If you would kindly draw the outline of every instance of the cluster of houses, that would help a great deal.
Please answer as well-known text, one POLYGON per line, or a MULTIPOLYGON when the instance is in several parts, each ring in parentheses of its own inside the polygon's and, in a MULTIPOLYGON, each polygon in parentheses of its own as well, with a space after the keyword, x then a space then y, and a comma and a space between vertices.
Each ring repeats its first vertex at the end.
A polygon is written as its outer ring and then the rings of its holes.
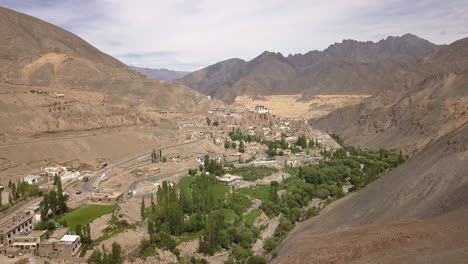
POLYGON ((27 254, 39 255, 54 258, 69 258, 75 256, 81 246, 81 241, 80 236, 70 234, 69 228, 59 227, 50 235, 45 230, 33 230, 37 222, 38 207, 29 207, 22 212, 11 216, 6 217, 0 220, 0 254, 7 256, 16 256, 20 254, 27 254))

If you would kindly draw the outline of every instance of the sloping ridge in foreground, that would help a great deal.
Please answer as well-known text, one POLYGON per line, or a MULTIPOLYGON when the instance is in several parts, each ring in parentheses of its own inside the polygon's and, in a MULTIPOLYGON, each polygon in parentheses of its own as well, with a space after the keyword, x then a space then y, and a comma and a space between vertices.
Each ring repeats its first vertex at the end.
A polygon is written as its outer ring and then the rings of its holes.
POLYGON ((439 140, 411 160, 368 186, 359 192, 333 204, 317 217, 298 225, 278 249, 279 256, 273 263, 442 263, 462 263, 468 259, 468 122, 439 140))

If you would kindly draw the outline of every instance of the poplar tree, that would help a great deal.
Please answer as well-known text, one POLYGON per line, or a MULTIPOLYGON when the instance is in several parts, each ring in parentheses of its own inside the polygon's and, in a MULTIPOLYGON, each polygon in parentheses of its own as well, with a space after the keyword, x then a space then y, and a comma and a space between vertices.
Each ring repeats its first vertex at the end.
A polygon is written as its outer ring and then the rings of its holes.
POLYGON ((141 207, 140 211, 142 219, 143 220, 145 220, 145 206, 144 197, 142 197, 141 203, 141 207))

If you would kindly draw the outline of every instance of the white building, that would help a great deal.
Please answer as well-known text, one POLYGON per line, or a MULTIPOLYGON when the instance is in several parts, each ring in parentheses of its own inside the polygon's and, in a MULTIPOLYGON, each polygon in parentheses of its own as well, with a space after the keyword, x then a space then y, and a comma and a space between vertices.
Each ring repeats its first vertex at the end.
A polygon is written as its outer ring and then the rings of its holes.
POLYGON ((23 183, 24 182, 26 182, 32 185, 41 184, 39 183, 44 183, 46 181, 46 177, 43 178, 43 177, 36 175, 29 175, 22 178, 23 183), (42 178, 44 179, 41 179, 42 178))
POLYGON ((255 107, 254 112, 256 113, 263 114, 267 113, 271 113, 271 110, 262 105, 258 105, 256 106, 255 107))

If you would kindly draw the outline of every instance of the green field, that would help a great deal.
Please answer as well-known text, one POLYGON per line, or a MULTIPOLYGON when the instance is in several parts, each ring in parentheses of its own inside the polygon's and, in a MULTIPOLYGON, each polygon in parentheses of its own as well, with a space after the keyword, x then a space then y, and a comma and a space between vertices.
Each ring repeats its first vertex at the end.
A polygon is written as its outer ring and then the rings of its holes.
POLYGON ((250 188, 242 188, 238 189, 238 192, 244 194, 258 199, 264 201, 264 200, 268 200, 269 197, 270 185, 260 185, 250 188))
POLYGON ((242 176, 244 180, 249 181, 254 181, 258 179, 261 179, 270 175, 278 171, 277 169, 268 167, 262 167, 246 166, 248 167, 243 167, 237 168, 231 171, 231 174, 236 175, 242 176))
POLYGON ((285 167, 284 170, 285 172, 290 174, 293 177, 298 175, 299 168, 297 167, 285 167))
POLYGON ((178 186, 180 189, 182 191, 187 194, 191 193, 190 192, 190 186, 193 182, 195 179, 195 177, 193 176, 188 176, 181 178, 178 184, 178 186))
POLYGON ((237 215, 236 214, 234 211, 235 210, 229 209, 223 209, 224 217, 225 222, 230 222, 235 219, 237 215))
POLYGON ((251 226, 255 222, 256 218, 260 216, 262 214, 262 210, 260 209, 255 209, 247 215, 246 215, 245 219, 245 223, 247 226, 251 226))
POLYGON ((75 231, 76 226, 79 224, 83 226, 91 222, 95 219, 101 216, 106 214, 111 213, 118 208, 118 205, 99 205, 91 204, 82 207, 64 215, 59 221, 66 221, 67 225, 70 229, 70 230, 75 231))

